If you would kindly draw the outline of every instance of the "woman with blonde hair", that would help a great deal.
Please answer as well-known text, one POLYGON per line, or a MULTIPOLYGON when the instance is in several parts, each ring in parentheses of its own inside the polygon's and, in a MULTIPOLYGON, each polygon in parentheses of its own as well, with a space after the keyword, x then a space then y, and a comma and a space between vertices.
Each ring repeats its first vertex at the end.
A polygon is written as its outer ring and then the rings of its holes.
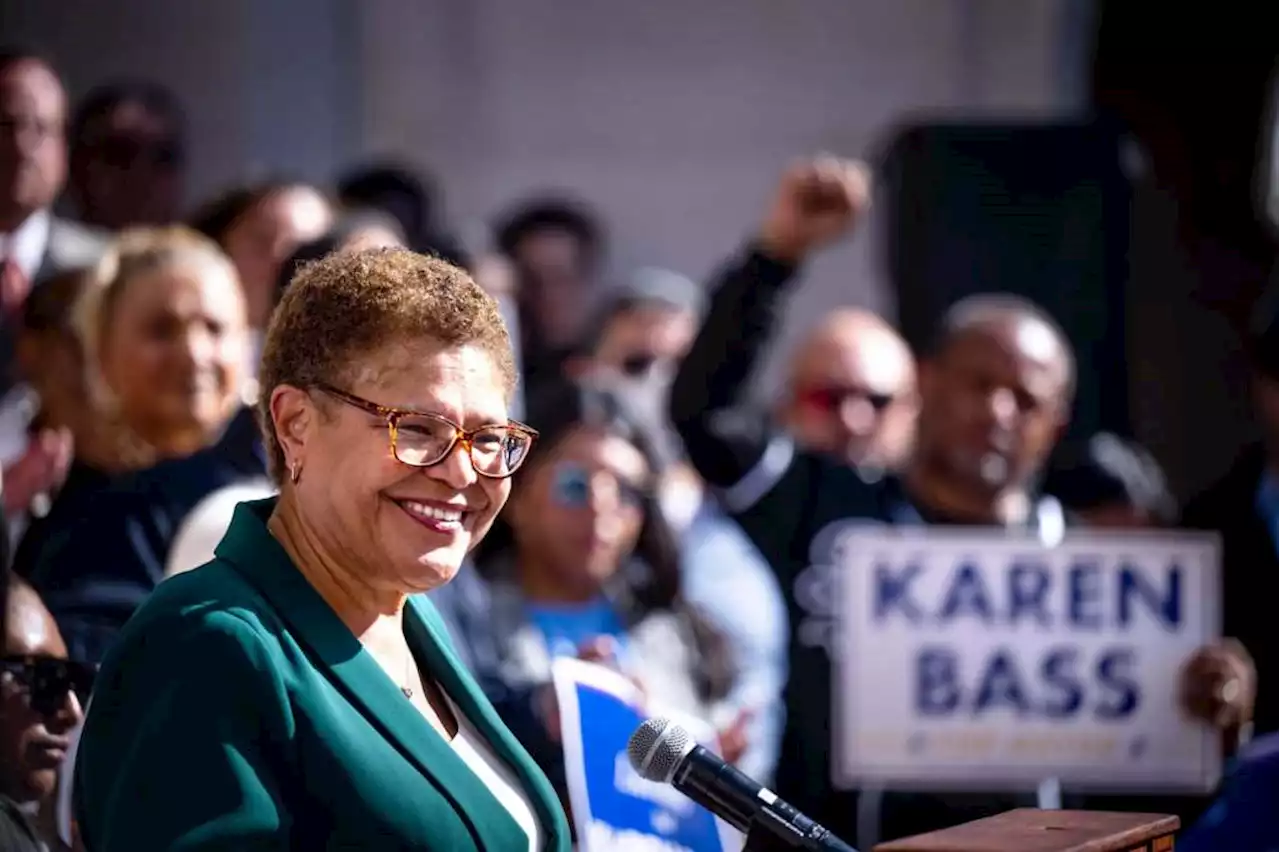
POLYGON ((251 410, 248 406, 246 307, 234 266, 213 241, 183 227, 126 231, 118 239, 79 298, 72 318, 81 346, 89 407, 96 418, 96 464, 111 474, 111 482, 79 502, 74 512, 61 512, 58 525, 45 524, 39 541, 24 543, 26 571, 78 655, 92 660, 101 656, 115 632, 160 579, 173 530, 193 505, 215 488, 264 470, 251 410))

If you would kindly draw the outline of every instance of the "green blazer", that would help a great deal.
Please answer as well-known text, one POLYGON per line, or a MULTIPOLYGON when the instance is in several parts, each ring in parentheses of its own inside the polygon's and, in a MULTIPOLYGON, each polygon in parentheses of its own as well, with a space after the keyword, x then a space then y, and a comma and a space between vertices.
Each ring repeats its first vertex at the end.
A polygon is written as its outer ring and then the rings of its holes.
MULTIPOLYGON (((401 692, 296 568, 266 527, 275 499, 240 505, 212 563, 162 583, 126 626, 99 673, 73 773, 79 829, 89 852, 137 852, 141 850, 413 850, 527 852, 527 835, 401 692)), ((419 595, 405 606, 405 634, 421 668, 435 677, 461 711, 519 778, 540 822, 544 849, 567 852, 571 845, 564 812, 545 777, 506 728, 454 652, 439 614, 419 595)))

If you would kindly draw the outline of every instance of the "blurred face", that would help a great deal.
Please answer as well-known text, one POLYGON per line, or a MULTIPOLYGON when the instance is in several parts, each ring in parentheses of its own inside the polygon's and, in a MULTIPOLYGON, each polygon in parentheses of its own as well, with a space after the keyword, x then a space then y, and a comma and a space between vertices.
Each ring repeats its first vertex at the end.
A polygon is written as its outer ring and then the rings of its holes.
MULTIPOLYGON (((414 594, 435 588, 454 578, 466 554, 486 533, 509 496, 510 480, 480 476, 461 440, 443 460, 431 467, 410 467, 392 456, 387 420, 321 392, 281 387, 273 393, 272 408, 276 431, 289 459, 300 464, 299 482, 291 484, 300 515, 306 519, 325 553, 340 564, 353 566, 361 581, 384 593, 414 594)), ((392 344, 360 361, 354 378, 340 390, 380 405, 436 415, 469 430, 507 423, 507 400, 502 375, 491 355, 477 347, 441 349, 429 340, 392 344)))
POLYGON ((0 230, 9 231, 18 226, 30 214, 51 204, 62 188, 66 173, 65 96, 59 81, 49 68, 36 61, 21 61, 0 72, 0 230))
POLYGON ((310 187, 298 186, 287 188, 271 194, 239 218, 223 237, 224 248, 233 261, 240 276, 248 305, 250 328, 265 329, 274 306, 276 288, 281 265, 301 244, 317 239, 327 231, 332 223, 332 210, 322 195, 310 187))
POLYGON ((581 332, 590 307, 588 271, 584 248, 576 236, 566 231, 548 229, 531 233, 520 241, 514 260, 521 277, 521 293, 526 299, 537 327, 536 331, 549 347, 564 348, 576 342, 581 332))
POLYGON ((176 129, 140 102, 126 102, 118 105, 88 128, 73 157, 73 183, 86 221, 115 231, 133 225, 162 224, 176 220, 182 192, 182 153, 176 129))
POLYGON ((83 717, 77 691, 86 696, 91 673, 87 667, 65 663, 67 650, 53 620, 38 598, 29 589, 15 589, 10 596, 5 653, 0 681, 0 768, 5 784, 4 792, 20 802, 45 800, 54 792, 59 768, 69 745, 68 736, 83 717))
POLYGON ((246 360, 245 311, 243 299, 234 279, 214 268, 180 265, 148 271, 125 283, 114 304, 101 347, 101 367, 104 380, 118 398, 125 421, 145 439, 167 455, 184 454, 203 447, 237 405, 246 360))
POLYGON ((345 251, 361 251, 369 249, 386 248, 406 248, 405 244, 396 233, 386 228, 375 225, 369 225, 353 231, 342 244, 341 249, 345 251))
POLYGON ((917 406, 914 367, 910 356, 900 344, 889 345, 874 335, 815 341, 797 362, 789 399, 782 416, 791 436, 807 451, 828 455, 851 465, 870 464, 893 470, 900 465, 910 448, 914 433, 917 406))
POLYGON ((634 445, 619 437, 583 428, 570 431, 550 451, 540 456, 521 483, 509 515, 519 548, 522 570, 544 572, 550 576, 540 578, 576 597, 591 598, 635 548, 644 519, 644 497, 650 472, 643 456, 634 445))
POLYGON ((977 493, 996 494, 1011 486, 1023 485, 1040 469, 1066 423, 1067 366, 1065 356, 1052 332, 1037 321, 1018 318, 998 320, 960 333, 936 358, 921 369, 922 408, 919 421, 919 457, 939 472, 977 493))
POLYGON ((593 359, 595 366, 614 374, 635 378, 643 377, 653 369, 677 362, 685 355, 697 330, 695 317, 689 312, 659 305, 642 305, 630 309, 613 318, 601 339, 593 359))

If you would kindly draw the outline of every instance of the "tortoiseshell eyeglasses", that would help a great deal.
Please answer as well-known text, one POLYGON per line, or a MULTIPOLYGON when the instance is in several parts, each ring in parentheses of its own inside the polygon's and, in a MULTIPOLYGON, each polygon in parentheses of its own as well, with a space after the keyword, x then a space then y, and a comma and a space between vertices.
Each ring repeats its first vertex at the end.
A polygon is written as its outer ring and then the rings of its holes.
POLYGON ((523 464, 537 437, 537 431, 513 420, 503 425, 486 425, 470 431, 442 415, 384 406, 328 385, 320 384, 316 388, 349 405, 384 419, 387 423, 392 456, 403 464, 423 468, 440 463, 462 442, 478 475, 497 479, 508 478, 523 464))

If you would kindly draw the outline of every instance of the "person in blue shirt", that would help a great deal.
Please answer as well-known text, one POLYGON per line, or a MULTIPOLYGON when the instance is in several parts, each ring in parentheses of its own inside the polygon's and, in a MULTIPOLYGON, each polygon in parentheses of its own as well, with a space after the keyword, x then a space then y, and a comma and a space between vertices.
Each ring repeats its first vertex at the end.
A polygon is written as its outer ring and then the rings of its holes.
POLYGON ((1280 761, 1278 749, 1280 738, 1273 735, 1253 741, 1240 752, 1214 803, 1202 817, 1177 839, 1177 849, 1181 852, 1274 852, 1277 848, 1277 800, 1280 796, 1280 761))
POLYGON ((721 747, 728 759, 737 759, 744 750, 743 729, 754 707, 734 706, 733 687, 738 668, 722 633, 681 595, 678 542, 655 502, 652 454, 641 431, 610 392, 566 382, 539 388, 528 399, 527 422, 539 432, 539 449, 516 475, 512 499, 482 547, 474 555, 475 569, 432 596, 468 663, 504 719, 562 793, 565 789, 558 727, 550 697, 551 662, 558 656, 582 657, 609 664, 640 684, 655 710, 700 718, 721 729, 721 747))

